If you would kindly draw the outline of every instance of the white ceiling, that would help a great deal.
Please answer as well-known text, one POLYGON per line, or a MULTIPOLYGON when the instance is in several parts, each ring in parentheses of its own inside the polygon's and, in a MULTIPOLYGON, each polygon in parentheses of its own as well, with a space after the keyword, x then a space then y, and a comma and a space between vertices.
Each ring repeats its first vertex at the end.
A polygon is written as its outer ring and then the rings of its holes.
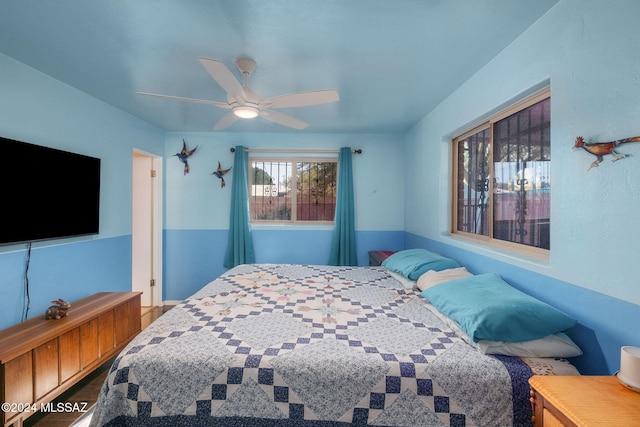
POLYGON ((306 130, 292 130, 259 118, 237 121, 227 131, 260 132, 402 133, 408 129, 556 4, 557 0, 104 0, 1 0, 0 5, 0 52, 167 131, 209 131, 227 111, 210 105, 136 95, 140 91, 226 102, 226 95, 198 61, 199 56, 221 60, 241 80, 241 75, 234 64, 236 58, 247 57, 257 61, 257 70, 250 76, 249 85, 266 97, 319 89, 336 89, 341 97, 337 103, 293 109, 279 110, 310 123, 306 130))

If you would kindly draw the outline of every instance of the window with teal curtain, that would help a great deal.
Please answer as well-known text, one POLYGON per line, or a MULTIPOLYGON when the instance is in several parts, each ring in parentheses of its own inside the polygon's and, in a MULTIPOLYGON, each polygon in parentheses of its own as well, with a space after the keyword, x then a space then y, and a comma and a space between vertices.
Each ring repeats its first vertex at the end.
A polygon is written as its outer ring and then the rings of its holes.
POLYGON ((234 159, 232 189, 228 241, 224 263, 224 267, 231 268, 241 264, 255 263, 255 257, 249 215, 248 180, 248 154, 243 146, 236 146, 234 159))
POLYGON ((355 239, 355 225, 354 202, 353 180, 352 165, 352 152, 350 147, 344 147, 340 149, 338 169, 338 183, 336 207, 333 236, 329 261, 329 265, 342 266, 357 266, 357 257, 355 239))

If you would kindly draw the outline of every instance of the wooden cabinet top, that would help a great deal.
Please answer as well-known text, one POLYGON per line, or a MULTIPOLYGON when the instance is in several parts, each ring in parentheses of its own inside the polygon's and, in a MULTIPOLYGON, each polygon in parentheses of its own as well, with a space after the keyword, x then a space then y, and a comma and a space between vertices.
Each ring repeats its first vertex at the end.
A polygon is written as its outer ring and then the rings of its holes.
POLYGON ((640 418, 640 394, 627 388, 621 384, 615 376, 533 376, 529 381, 532 388, 542 396, 545 400, 578 426, 627 426, 638 425, 640 418))
POLYGON ((100 314, 110 310, 124 303, 141 294, 141 292, 100 292, 71 303, 67 316, 57 320, 45 320, 45 313, 0 331, 0 363, 4 363, 26 352, 95 318, 100 314))

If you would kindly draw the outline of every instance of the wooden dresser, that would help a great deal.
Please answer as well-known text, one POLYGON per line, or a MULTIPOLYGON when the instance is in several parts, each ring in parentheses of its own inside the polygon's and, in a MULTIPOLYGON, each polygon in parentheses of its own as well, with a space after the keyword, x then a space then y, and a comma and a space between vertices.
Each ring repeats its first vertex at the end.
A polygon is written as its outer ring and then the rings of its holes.
POLYGON ((640 393, 635 392, 623 386, 615 376, 533 376, 529 381, 532 388, 531 392, 535 427, 569 427, 578 426, 627 427, 640 425, 640 393))
POLYGON ((3 411, 3 425, 19 425, 42 405, 47 403, 72 386, 122 349, 141 329, 141 301, 139 292, 103 292, 72 302, 67 316, 58 320, 45 320, 45 314, 0 331, 0 402, 14 404, 16 411, 3 411), (30 409, 24 410, 26 405, 30 405, 30 409))

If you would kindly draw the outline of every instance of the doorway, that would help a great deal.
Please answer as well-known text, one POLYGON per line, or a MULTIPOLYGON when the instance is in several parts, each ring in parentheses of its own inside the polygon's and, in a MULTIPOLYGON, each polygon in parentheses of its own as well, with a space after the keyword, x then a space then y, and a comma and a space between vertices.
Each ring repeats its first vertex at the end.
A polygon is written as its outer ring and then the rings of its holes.
POLYGON ((134 150, 132 157, 132 292, 142 292, 141 301, 143 307, 152 307, 162 305, 162 277, 161 273, 162 259, 162 235, 161 231, 162 195, 161 189, 162 175, 162 161, 161 157, 134 150))

